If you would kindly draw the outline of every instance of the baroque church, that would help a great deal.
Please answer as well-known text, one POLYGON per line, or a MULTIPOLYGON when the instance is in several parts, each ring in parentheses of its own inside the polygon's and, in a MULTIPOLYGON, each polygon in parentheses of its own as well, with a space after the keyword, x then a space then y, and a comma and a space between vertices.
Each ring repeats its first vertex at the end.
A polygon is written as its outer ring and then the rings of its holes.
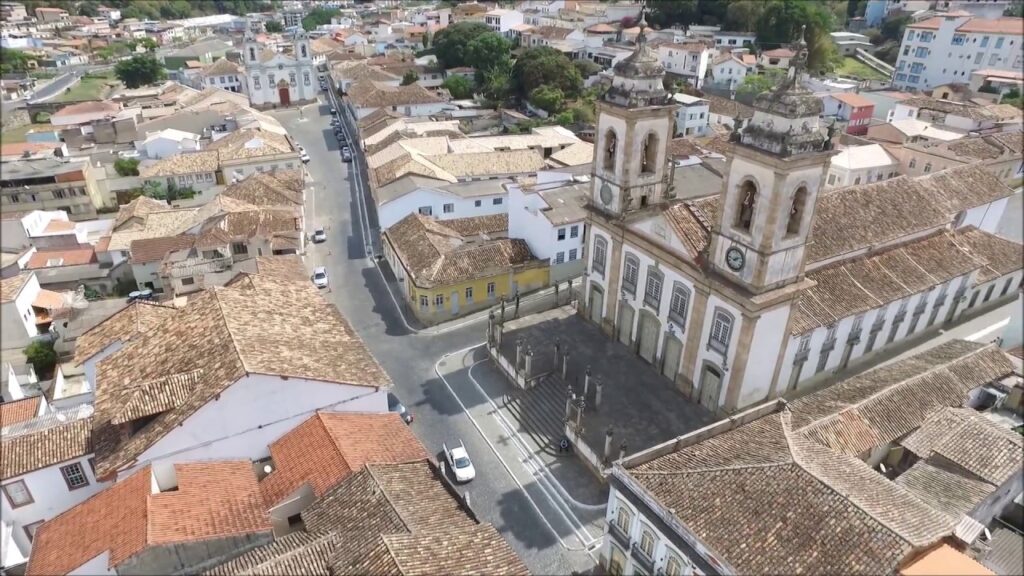
POLYGON ((293 50, 291 54, 279 52, 269 49, 258 43, 251 34, 247 34, 243 43, 243 60, 245 68, 246 85, 251 107, 258 109, 266 109, 302 105, 316 101, 319 83, 308 36, 304 31, 299 31, 293 37, 293 50))
POLYGON ((720 413, 730 413, 825 379, 901 341, 934 332, 976 310, 1015 298, 1021 286, 1021 245, 993 234, 1012 191, 982 165, 963 166, 915 178, 906 177, 826 191, 823 183, 834 148, 833 130, 821 122, 822 101, 800 86, 799 79, 808 54, 802 39, 787 80, 774 90, 756 96, 754 118, 742 132, 733 132, 722 189, 715 195, 683 201, 672 185, 674 168, 667 155, 676 106, 663 85, 665 72, 656 53, 646 42, 644 19, 634 52, 614 66, 612 85, 599 103, 589 211, 583 315, 648 362, 690 399, 720 413))

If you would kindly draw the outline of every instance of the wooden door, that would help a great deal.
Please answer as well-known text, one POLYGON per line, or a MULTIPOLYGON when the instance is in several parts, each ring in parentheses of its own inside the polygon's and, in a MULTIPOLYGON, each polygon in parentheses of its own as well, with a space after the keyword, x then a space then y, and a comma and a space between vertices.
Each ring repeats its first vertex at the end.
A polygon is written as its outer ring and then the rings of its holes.
POLYGON ((682 348, 682 343, 676 336, 666 335, 663 355, 662 358, 663 365, 662 370, 663 375, 673 381, 674 381, 679 368, 682 348))
POLYGON ((618 337, 619 341, 627 346, 631 345, 633 329, 634 312, 631 306, 625 302, 621 302, 619 307, 618 318, 618 337))
POLYGON ((279 85, 278 87, 279 97, 279 101, 281 106, 290 106, 290 92, 288 86, 286 82, 282 81, 279 85), (285 84, 282 87, 280 84, 285 84))
POLYGON ((596 324, 600 325, 602 320, 603 300, 603 293, 599 287, 592 284, 591 286, 590 299, 590 308, 589 313, 590 320, 596 324))
POLYGON ((656 360, 656 350, 659 333, 659 321, 652 315, 643 310, 640 315, 640 324, 638 327, 638 351, 640 356, 649 363, 654 364, 656 360))
POLYGON ((700 398, 700 403, 709 410, 716 411, 718 407, 718 402, 721 383, 721 373, 715 368, 711 366, 705 366, 701 379, 700 398))

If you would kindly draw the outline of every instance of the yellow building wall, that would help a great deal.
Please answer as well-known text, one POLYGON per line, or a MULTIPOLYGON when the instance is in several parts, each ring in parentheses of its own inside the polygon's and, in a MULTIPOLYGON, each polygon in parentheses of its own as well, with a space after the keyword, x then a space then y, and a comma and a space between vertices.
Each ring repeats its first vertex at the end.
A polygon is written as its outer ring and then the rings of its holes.
POLYGON ((410 305, 418 317, 425 322, 436 323, 484 309, 499 303, 502 296, 508 300, 515 299, 511 283, 516 282, 519 293, 524 294, 548 286, 550 274, 549 266, 539 266, 520 270, 513 273, 505 273, 442 287, 423 289, 410 284, 410 305), (453 292, 458 293, 458 313, 452 314, 451 296, 453 292), (494 298, 488 298, 488 287, 489 283, 494 283, 494 298), (466 297, 466 288, 472 288, 473 302, 469 303, 466 297), (420 300, 421 296, 427 297, 427 308, 421 307, 420 300), (443 305, 439 307, 435 305, 437 296, 443 296, 443 305))

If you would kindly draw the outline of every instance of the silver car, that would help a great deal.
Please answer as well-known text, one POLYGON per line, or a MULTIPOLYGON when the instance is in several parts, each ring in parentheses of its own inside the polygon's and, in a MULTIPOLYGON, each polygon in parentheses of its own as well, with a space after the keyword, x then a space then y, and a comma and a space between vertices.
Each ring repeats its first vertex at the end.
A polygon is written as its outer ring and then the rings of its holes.
POLYGON ((325 267, 321 266, 315 268, 312 276, 312 280, 314 284, 317 288, 327 288, 329 284, 328 275, 325 267))

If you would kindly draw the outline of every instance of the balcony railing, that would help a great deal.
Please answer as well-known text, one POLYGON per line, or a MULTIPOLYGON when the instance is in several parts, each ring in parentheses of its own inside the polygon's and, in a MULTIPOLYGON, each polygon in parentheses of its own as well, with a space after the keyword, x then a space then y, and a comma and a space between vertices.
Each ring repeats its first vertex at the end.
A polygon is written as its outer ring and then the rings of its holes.
POLYGON ((859 327, 852 330, 849 334, 848 338, 848 342, 852 344, 858 344, 861 340, 862 329, 859 327))
POLYGON ((832 336, 832 338, 825 340, 822 345, 821 352, 823 353, 832 351, 835 347, 836 342, 836 338, 832 336))
POLYGON ((805 361, 809 358, 810 348, 802 348, 797 351, 794 359, 794 363, 800 363, 805 361))
POLYGON ((624 547, 629 547, 630 543, 630 536, 621 529, 616 522, 611 522, 609 525, 609 533, 612 537, 615 540, 624 547))

